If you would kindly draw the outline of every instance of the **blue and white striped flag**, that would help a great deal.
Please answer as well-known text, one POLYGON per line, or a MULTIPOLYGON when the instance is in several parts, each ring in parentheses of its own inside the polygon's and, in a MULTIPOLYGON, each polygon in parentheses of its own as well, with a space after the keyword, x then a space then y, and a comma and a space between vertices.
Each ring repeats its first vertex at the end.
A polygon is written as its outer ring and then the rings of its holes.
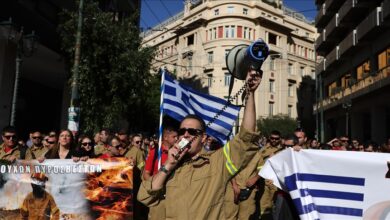
MULTIPOLYGON (((189 114, 194 114, 199 116, 208 124, 221 110, 225 106, 227 102, 226 100, 216 97, 198 92, 187 86, 183 85, 165 73, 164 75, 163 88, 162 87, 163 95, 162 108, 164 113, 179 121, 189 114)), ((233 126, 237 119, 241 107, 229 104, 225 110, 217 117, 210 126, 206 128, 206 133, 217 139, 222 143, 226 143, 233 126)))
POLYGON ((302 150, 298 152, 288 149, 277 154, 268 159, 259 174, 262 178, 273 180, 274 185, 290 194, 297 212, 302 220, 362 220, 377 220, 381 219, 386 220, 390 220, 390 195, 386 192, 390 192, 390 154, 341 151, 307 150, 302 150))

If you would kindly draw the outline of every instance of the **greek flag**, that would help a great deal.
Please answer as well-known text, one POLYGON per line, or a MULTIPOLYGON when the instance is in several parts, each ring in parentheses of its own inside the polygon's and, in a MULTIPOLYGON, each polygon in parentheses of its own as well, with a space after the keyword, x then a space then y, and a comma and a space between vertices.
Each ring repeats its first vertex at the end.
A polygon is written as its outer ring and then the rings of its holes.
POLYGON ((296 152, 291 149, 287 149, 269 158, 258 174, 264 178, 272 180, 274 185, 283 190, 289 193, 293 201, 294 206, 302 220, 372 220, 377 219, 390 220, 390 198, 387 192, 390 192, 390 164, 390 155, 383 153, 376 153, 341 151, 309 150, 303 150, 296 152))
POLYGON ((166 114, 179 121, 189 114, 194 114, 200 116, 205 121, 206 125, 211 121, 213 122, 206 129, 206 133, 217 139, 222 143, 226 143, 233 126, 237 119, 241 107, 229 104, 228 105, 226 100, 198 92, 187 86, 183 85, 165 73, 162 75, 164 76, 162 92, 163 97, 162 108, 163 113, 166 114), (225 110, 221 111, 226 105, 227 105, 225 110), (220 113, 220 116, 216 116, 220 113))

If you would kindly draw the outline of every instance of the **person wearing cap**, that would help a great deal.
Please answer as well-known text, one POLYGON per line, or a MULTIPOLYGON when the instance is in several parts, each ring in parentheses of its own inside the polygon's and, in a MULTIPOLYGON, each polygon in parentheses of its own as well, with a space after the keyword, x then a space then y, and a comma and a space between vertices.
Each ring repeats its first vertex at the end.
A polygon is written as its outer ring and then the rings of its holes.
POLYGON ((45 189, 46 182, 48 179, 44 173, 33 173, 31 176, 31 185, 33 191, 28 194, 24 200, 21 208, 20 209, 20 219, 25 220, 47 220, 45 219, 58 220, 59 218, 59 210, 53 198, 45 189))
POLYGON ((2 140, 3 142, 0 146, 0 160, 6 160, 12 162, 13 162, 17 159, 20 159, 20 151, 17 144, 18 143, 17 138, 16 128, 12 126, 7 126, 3 128, 2 133, 2 140))
POLYGON ((178 132, 179 140, 168 152, 168 157, 166 161, 155 175, 149 180, 143 181, 140 188, 137 199, 149 207, 158 205, 161 195, 165 193, 166 219, 178 219, 182 220, 199 219, 225 219, 224 206, 224 198, 226 185, 231 178, 236 175, 239 170, 246 166, 256 153, 258 149, 257 144, 260 136, 256 131, 255 91, 260 84, 261 78, 261 73, 251 70, 247 75, 247 96, 241 128, 238 134, 223 147, 215 151, 206 151, 203 147, 207 139, 205 122, 199 116, 193 115, 187 115, 181 122, 178 132), (183 150, 179 150, 185 143, 184 139, 189 141, 183 150))

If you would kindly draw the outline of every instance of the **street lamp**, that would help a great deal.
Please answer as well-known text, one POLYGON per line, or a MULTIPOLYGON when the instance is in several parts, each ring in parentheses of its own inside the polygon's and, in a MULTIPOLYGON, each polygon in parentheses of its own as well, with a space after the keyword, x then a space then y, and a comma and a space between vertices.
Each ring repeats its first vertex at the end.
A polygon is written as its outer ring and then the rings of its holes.
POLYGON ((13 92, 12 100, 11 111, 10 125, 15 126, 16 110, 18 91, 19 81, 21 73, 20 69, 23 61, 23 57, 31 57, 37 48, 36 42, 38 41, 38 37, 33 30, 31 34, 24 35, 24 27, 20 27, 20 31, 15 31, 15 27, 11 18, 7 21, 1 22, 0 25, 5 27, 8 31, 8 40, 11 40, 15 42, 17 47, 16 50, 16 55, 15 64, 16 62, 15 71, 15 76, 13 92))

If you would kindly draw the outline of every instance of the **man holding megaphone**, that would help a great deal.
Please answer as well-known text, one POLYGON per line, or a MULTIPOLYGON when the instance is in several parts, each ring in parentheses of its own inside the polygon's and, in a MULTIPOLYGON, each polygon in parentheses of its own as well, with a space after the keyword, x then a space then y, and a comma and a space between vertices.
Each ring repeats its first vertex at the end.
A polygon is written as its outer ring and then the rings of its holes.
POLYGON ((147 181, 142 182, 138 195, 138 200, 148 206, 154 206, 158 204, 160 196, 165 194, 166 216, 162 216, 161 219, 178 219, 182 220, 191 219, 225 219, 223 208, 226 183, 243 167, 245 167, 258 150, 257 143, 260 135, 255 131, 256 125, 256 118, 254 94, 261 81, 261 69, 249 67, 245 73, 246 103, 240 132, 222 148, 215 151, 205 151, 203 147, 206 143, 207 136, 205 132, 206 128, 205 122, 199 117, 195 115, 189 115, 182 120, 178 132, 178 142, 168 151, 168 158, 157 174, 147 181))

